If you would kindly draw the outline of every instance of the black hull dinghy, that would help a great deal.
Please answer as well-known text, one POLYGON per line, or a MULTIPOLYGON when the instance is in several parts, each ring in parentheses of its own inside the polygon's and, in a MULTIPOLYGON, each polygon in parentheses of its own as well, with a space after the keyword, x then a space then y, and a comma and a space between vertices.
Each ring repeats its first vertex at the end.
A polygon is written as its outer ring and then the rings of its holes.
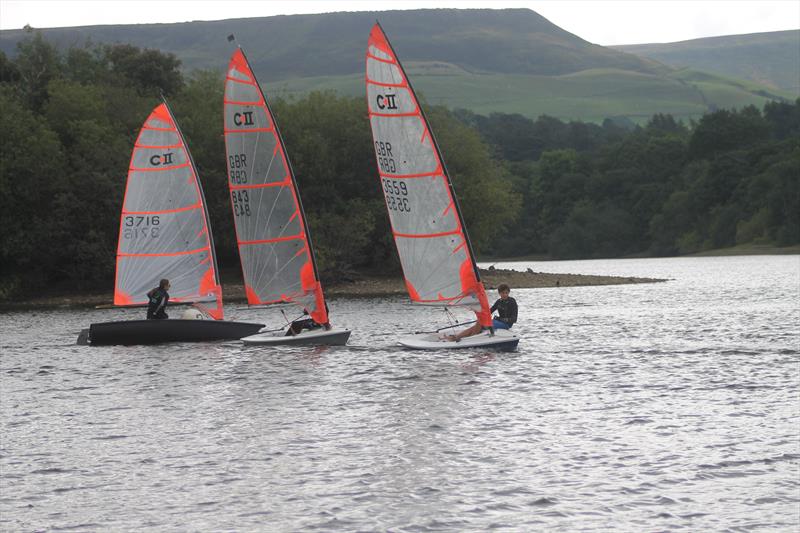
POLYGON ((202 342, 224 340, 234 340, 253 335, 263 328, 263 324, 229 321, 182 319, 167 319, 165 320, 136 320, 107 322, 91 324, 88 330, 83 331, 81 337, 85 337, 85 342, 79 337, 79 344, 89 344, 94 346, 107 345, 130 345, 153 344, 173 342, 202 342))
POLYGON ((257 333, 264 324, 224 321, 222 295, 212 234, 204 196, 194 163, 183 136, 167 104, 164 100, 152 112, 143 125, 132 152, 121 215, 117 251, 114 302, 115 307, 143 307, 149 304, 151 287, 161 278, 168 282, 169 295, 161 301, 166 303, 193 304, 199 311, 186 313, 179 319, 113 321, 93 324, 79 335, 79 344, 104 345, 127 345, 172 342, 195 342, 236 339, 257 333))

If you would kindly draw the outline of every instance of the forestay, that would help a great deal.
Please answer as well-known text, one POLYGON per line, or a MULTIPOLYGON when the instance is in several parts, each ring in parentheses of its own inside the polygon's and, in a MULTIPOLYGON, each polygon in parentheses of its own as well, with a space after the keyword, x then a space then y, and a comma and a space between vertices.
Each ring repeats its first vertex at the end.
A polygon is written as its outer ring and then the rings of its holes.
POLYGON ((425 304, 466 305, 475 310, 481 325, 492 326, 488 303, 449 177, 437 145, 406 74, 380 26, 376 23, 370 35, 366 59, 366 84, 370 121, 382 187, 408 291, 412 301, 425 304))
POLYGON ((224 121, 229 185, 237 238, 247 297, 250 304, 267 304, 281 302, 293 302, 306 309, 315 321, 322 324, 329 321, 297 187, 278 129, 263 93, 241 49, 237 49, 231 58, 226 77, 224 104, 224 121))
POLYGON ((170 279, 170 300, 177 302, 215 302, 216 307, 206 310, 217 320, 223 319, 222 295, 208 218, 202 191, 192 159, 184 140, 165 101, 156 107, 145 122, 136 141, 131 158, 121 217, 117 256, 114 303, 121 306, 147 304, 147 291, 158 285, 160 278, 170 279))

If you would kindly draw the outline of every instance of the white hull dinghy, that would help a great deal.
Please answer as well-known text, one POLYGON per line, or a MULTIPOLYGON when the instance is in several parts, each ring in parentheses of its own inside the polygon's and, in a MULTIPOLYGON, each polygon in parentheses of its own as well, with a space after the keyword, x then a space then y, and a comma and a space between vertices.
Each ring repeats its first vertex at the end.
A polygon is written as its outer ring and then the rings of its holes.
MULTIPOLYGON (((474 312, 484 331, 492 326, 491 311, 451 179, 438 145, 405 71, 379 24, 375 24, 369 37, 366 58, 366 88, 369 116, 379 175, 393 234, 409 295, 414 304, 441 306, 445 308, 464 307, 474 312)), ((400 344, 408 348, 437 349, 481 347, 490 348, 514 348, 519 341, 516 335, 480 333, 455 342, 441 340, 438 334, 415 335, 401 339, 400 344)))
POLYGON ((348 339, 351 333, 349 329, 333 328, 326 330, 322 328, 310 330, 304 330, 295 335, 285 335, 285 332, 281 331, 264 332, 249 336, 241 339, 245 345, 269 345, 273 346, 282 345, 294 346, 305 345, 318 345, 341 346, 346 345, 348 339))
POLYGON ((458 341, 447 340, 447 335, 440 333, 426 333, 400 338, 397 343, 407 348, 423 350, 462 349, 474 348, 497 349, 507 351, 515 350, 519 342, 519 337, 507 330, 496 330, 492 335, 487 329, 479 334, 465 337, 458 341))
MULTIPOLYGON (((295 176, 276 122, 263 92, 241 48, 237 48, 231 58, 227 71, 224 96, 224 128, 228 173, 228 182, 248 305, 272 305, 290 303, 299 306, 308 316, 305 320, 320 325, 329 323, 328 311, 314 255, 314 251, 295 176)), ((288 337, 274 330, 247 337, 244 342, 251 345, 306 344, 344 344, 351 333, 345 329, 328 330, 313 328, 288 337)))

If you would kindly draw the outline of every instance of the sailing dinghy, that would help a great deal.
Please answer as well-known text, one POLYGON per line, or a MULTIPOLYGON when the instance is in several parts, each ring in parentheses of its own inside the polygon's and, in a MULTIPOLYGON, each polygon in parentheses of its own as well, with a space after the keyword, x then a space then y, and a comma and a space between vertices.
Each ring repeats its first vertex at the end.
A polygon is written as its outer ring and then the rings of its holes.
POLYGON ((425 305, 462 306, 473 310, 485 331, 457 342, 446 340, 444 333, 432 332, 400 338, 399 343, 405 347, 420 349, 481 348, 514 349, 520 338, 506 330, 493 331, 490 308, 452 184, 438 146, 408 78, 380 25, 376 23, 370 34, 366 58, 366 87, 370 121, 381 183, 408 292, 412 302, 425 305))
POLYGON ((142 127, 132 153, 122 210, 117 254, 114 306, 146 306, 148 302, 147 292, 158 284, 159 279, 166 278, 171 282, 170 303, 194 303, 204 313, 192 313, 195 319, 137 320, 94 323, 78 339, 92 345, 125 345, 238 339, 256 333, 264 324, 223 321, 223 304, 215 253, 204 197, 194 164, 183 137, 165 100, 155 108, 142 127), (203 319, 206 314, 212 319, 203 319))
POLYGON ((224 125, 229 187, 247 299, 250 305, 292 303, 302 308, 319 327, 290 335, 279 329, 243 338, 245 345, 345 345, 350 335, 350 330, 330 326, 323 290, 319 277, 307 224, 294 174, 275 120, 264 94, 241 48, 237 48, 231 58, 226 77, 224 100, 224 125))

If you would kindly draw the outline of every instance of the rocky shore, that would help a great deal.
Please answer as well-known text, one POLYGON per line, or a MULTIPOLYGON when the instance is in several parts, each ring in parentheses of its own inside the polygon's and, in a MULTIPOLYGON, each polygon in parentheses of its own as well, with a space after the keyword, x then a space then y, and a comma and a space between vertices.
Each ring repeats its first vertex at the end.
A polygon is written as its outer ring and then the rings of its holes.
MULTIPOLYGON (((519 271, 491 268, 481 270, 481 277, 487 290, 494 290, 500 283, 507 283, 512 289, 609 285, 662 282, 667 280, 660 279, 606 276, 567 274, 559 274, 536 272, 529 270, 525 272, 519 271)), ((403 280, 397 276, 392 278, 368 278, 348 283, 340 283, 326 288, 326 294, 348 296, 377 296, 397 294, 406 295, 406 290, 403 280)))
MULTIPOLYGON (((487 290, 494 290, 501 283, 506 283, 514 289, 532 288, 565 287, 649 283, 667 281, 662 279, 547 273, 535 272, 530 269, 526 272, 491 268, 480 272, 487 290)), ((351 281, 325 284, 325 293, 329 296, 375 297, 406 294, 404 282, 400 276, 386 277, 365 276, 351 281)), ((29 299, 10 302, 0 302, 0 310, 71 307, 92 307, 111 304, 113 297, 111 292, 90 293, 76 294, 59 294, 35 296, 29 299)), ((235 283, 223 282, 223 295, 226 302, 246 302, 245 294, 241 282, 235 283)))

